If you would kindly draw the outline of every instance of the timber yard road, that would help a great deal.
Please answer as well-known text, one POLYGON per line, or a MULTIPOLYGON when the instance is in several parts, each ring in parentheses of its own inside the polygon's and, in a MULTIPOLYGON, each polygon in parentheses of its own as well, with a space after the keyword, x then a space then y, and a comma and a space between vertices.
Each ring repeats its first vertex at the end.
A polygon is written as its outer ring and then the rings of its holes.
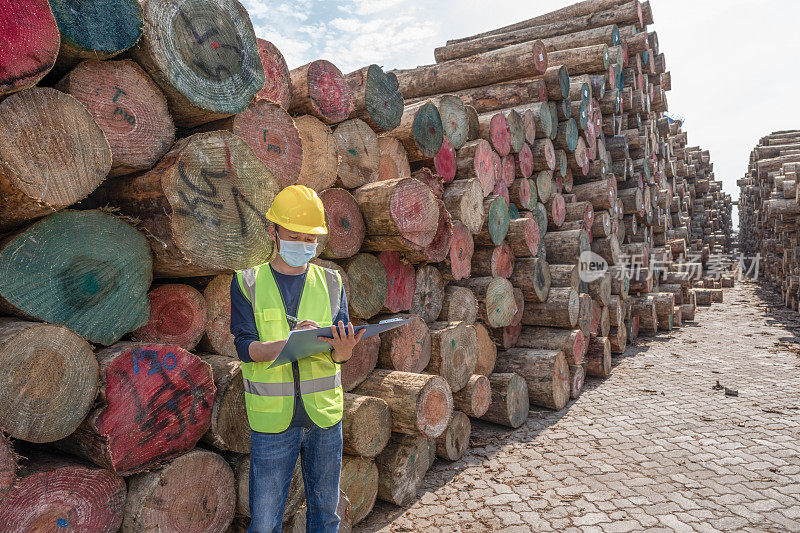
POLYGON ((725 303, 698 309, 697 322, 674 332, 669 343, 665 334, 641 342, 616 359, 611 376, 605 380, 589 379, 581 397, 559 413, 534 409, 523 427, 498 433, 498 427, 474 421, 471 448, 460 462, 448 463, 438 459, 427 475, 417 500, 405 510, 379 501, 374 511, 355 531, 411 532, 466 531, 660 531, 800 531, 800 318, 782 306, 778 296, 752 282, 737 282, 736 289, 725 289, 725 303), (713 390, 717 382, 739 393, 728 397, 723 390, 713 390))

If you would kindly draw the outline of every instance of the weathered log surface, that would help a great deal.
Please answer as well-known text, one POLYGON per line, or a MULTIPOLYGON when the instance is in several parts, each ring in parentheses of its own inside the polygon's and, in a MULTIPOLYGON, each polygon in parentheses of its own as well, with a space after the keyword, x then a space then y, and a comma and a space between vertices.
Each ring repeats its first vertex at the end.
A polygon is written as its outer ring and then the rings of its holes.
POLYGON ((344 447, 343 451, 347 454, 372 458, 379 454, 386 446, 391 435, 391 414, 388 405, 383 399, 346 393, 344 397, 344 413, 342 423, 342 427, 344 447))
POLYGON ((25 460, 19 464, 19 477, 7 493, 0 492, 0 522, 5 532, 14 533, 61 529, 60 521, 68 522, 68 527, 74 531, 91 531, 110 533, 118 531, 123 520, 123 506, 126 501, 126 487, 124 478, 109 471, 81 462, 76 459, 31 448, 24 450, 25 460))
POLYGON ((469 443, 471 431, 471 424, 468 416, 464 413, 460 411, 454 411, 449 424, 443 435, 436 439, 436 455, 441 458, 451 461, 457 461, 464 455, 469 447, 469 443))
POLYGON ((530 407, 527 384, 521 376, 515 373, 494 373, 489 376, 492 393, 492 399, 490 407, 480 419, 515 428, 521 426, 527 419, 530 407))
POLYGON ((131 57, 141 65, 161 88, 169 102, 170 112, 177 126, 191 127, 242 112, 264 86, 265 76, 252 24, 244 7, 236 0, 211 1, 203 0, 187 5, 177 1, 146 0, 141 3, 144 16, 144 26, 139 44, 130 51, 131 57))
POLYGON ((265 262, 271 256, 273 244, 265 230, 268 222, 265 215, 279 187, 272 173, 241 138, 226 130, 195 134, 178 141, 153 170, 141 175, 114 180, 105 190, 109 203, 120 208, 123 213, 140 219, 140 227, 146 231, 154 256, 154 270, 157 275, 175 277, 215 274, 221 272, 243 269, 265 262))
POLYGON ((559 350, 538 350, 526 348, 515 348, 505 352, 496 365, 496 371, 503 373, 515 372, 525 379, 528 389, 528 396, 532 404, 559 410, 565 406, 570 396, 569 373, 568 365, 563 353, 559 350))
POLYGON ((435 438, 442 434, 446 427, 453 409, 452 394, 446 381, 441 376, 382 370, 375 370, 366 380, 353 391, 356 394, 381 398, 389 405, 392 415, 392 430, 399 433, 430 438, 435 438))
POLYGON ((112 152, 104 134, 86 108, 75 98, 54 89, 37 87, 11 95, 0 103, 0 158, 3 162, 0 172, 0 233, 9 230, 80 201, 103 182, 112 165, 112 152))
POLYGON ((207 450, 195 449, 175 459, 160 469, 136 475, 128 479, 128 489, 122 531, 128 533, 171 530, 189 532, 224 531, 233 520, 236 501, 236 490, 233 470, 221 456, 207 450))
POLYGON ((95 399, 98 389, 98 366, 90 344, 66 327, 42 323, 29 322, 8 318, 0 318, 0 373, 5 377, 4 386, 0 388, 0 426, 12 437, 38 443, 49 442, 65 437, 76 429, 88 412, 95 399))

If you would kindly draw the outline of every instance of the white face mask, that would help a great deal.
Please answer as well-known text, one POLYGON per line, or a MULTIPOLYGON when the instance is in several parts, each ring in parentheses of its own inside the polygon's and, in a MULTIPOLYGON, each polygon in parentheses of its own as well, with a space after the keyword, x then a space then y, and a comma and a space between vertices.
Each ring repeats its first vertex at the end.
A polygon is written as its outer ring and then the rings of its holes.
POLYGON ((280 247, 279 253, 286 263, 293 267, 300 267, 306 264, 315 256, 318 243, 310 243, 302 241, 287 241, 279 238, 280 247))

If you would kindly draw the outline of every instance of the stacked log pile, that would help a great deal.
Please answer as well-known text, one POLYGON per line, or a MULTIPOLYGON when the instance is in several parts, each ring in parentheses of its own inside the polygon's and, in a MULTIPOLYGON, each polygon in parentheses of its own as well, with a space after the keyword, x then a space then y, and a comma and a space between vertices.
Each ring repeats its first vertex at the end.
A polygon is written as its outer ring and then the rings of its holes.
POLYGON ((750 154, 747 174, 736 183, 740 186, 740 196, 738 201, 740 222, 739 237, 740 252, 744 256, 743 273, 753 278, 764 280, 781 292, 787 307, 797 311, 800 304, 800 264, 798 260, 798 217, 800 213, 800 198, 797 194, 797 177, 800 172, 800 130, 775 131, 762 138, 750 154))
MULTIPOLYGON (((412 501, 434 459, 459 460, 470 445, 471 425, 476 419, 515 428, 525 423, 530 407, 560 410, 580 395, 586 377, 607 377, 613 354, 622 354, 641 331, 669 330, 694 317, 696 303, 719 299, 713 282, 698 289, 686 263, 701 269, 727 245, 731 201, 714 178, 709 153, 688 144, 680 125, 663 116, 670 83, 647 1, 593 0, 435 49, 436 65, 388 72, 373 64, 346 75, 324 58, 290 70, 276 46, 255 37, 249 18, 238 0, 203 0, 183 9, 164 2, 120 0, 120 36, 107 47, 109 21, 78 12, 86 38, 77 39, 73 18, 44 2, 27 0, 30 10, 10 8, 11 38, 32 47, 26 36, 35 20, 40 43, 26 55, 30 68, 7 69, 0 88, 0 175, 0 374, 12 377, 0 391, 0 457, 0 514, 24 529, 41 517, 64 520, 35 486, 42 471, 76 486, 58 501, 59 509, 81 510, 75 529, 98 531, 236 531, 247 527, 250 441, 240 366, 230 331, 230 284, 234 271, 267 261, 274 253, 264 214, 280 188, 298 183, 319 191, 329 224, 315 263, 341 272, 354 323, 412 316, 409 325, 361 342, 341 371, 345 400, 341 511, 344 529, 366 518, 378 498, 402 506, 412 501), (103 487, 102 508, 85 505, 82 494, 88 482, 103 487)), ((297 466, 284 516, 286 529, 304 529, 304 488, 297 466)))

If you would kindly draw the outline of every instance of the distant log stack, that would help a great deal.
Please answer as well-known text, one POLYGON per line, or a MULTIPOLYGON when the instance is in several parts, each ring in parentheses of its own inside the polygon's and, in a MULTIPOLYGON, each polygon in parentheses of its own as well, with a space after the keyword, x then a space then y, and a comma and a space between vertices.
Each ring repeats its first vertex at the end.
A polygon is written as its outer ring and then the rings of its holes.
MULTIPOLYGON (((742 254, 746 257, 741 273, 754 278, 765 280, 781 293, 786 306, 797 311, 800 305, 800 285, 798 276, 800 266, 796 243, 798 233, 797 220, 800 209, 797 183, 800 172, 800 130, 777 131, 760 139, 759 144, 751 151, 747 175, 736 183, 740 186, 739 206, 740 220, 740 246, 742 254)), ((716 239, 710 244, 718 249, 720 244, 727 242, 724 235, 715 235, 716 239)), ((708 299, 709 295, 698 291, 698 305, 702 305, 700 298, 708 299)))

